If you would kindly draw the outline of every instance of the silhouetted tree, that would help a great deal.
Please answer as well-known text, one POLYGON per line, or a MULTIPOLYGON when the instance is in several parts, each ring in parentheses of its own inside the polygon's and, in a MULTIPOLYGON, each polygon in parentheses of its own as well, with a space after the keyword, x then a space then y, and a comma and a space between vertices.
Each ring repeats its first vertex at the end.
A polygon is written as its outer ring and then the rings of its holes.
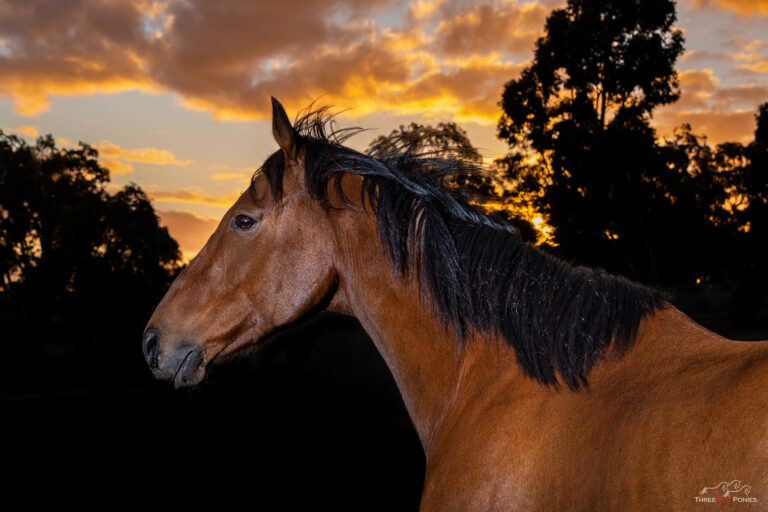
MULTIPOLYGON (((768 101, 759 106, 756 116, 756 127, 753 141, 745 147, 740 149, 744 164, 739 168, 739 177, 736 194, 742 196, 745 203, 741 216, 745 232, 747 232, 755 247, 765 247, 765 243, 768 239, 768 101)), ((765 267, 765 257, 760 262, 761 266, 765 267)))
POLYGON ((659 144, 658 149, 663 166, 655 177, 657 188, 663 195, 648 222, 653 231, 651 238, 656 253, 664 264, 659 273, 662 283, 722 282, 734 278, 733 271, 742 255, 736 250, 740 242, 738 217, 734 216, 731 202, 735 173, 722 164, 727 145, 721 145, 714 149, 708 145, 705 138, 692 133, 690 125, 686 124, 676 130, 672 138, 659 144))
POLYGON ((98 164, 96 149, 81 143, 78 149, 58 149, 51 135, 39 138, 33 147, 18 138, 0 131, 0 318, 3 324, 3 382, 10 387, 14 378, 35 377, 41 387, 78 367, 78 357, 96 367, 89 371, 92 376, 99 370, 119 372, 130 361, 141 360, 136 342, 151 311, 180 268, 179 246, 161 226, 145 193, 136 185, 129 185, 112 193, 108 193, 109 172, 98 164), (46 366, 46 361, 59 357, 68 363, 46 366), (131 354, 136 357, 116 357, 131 354))
POLYGON ((515 185, 515 193, 530 196, 555 230, 556 252, 578 262, 601 266, 647 282, 663 283, 690 282, 712 274, 723 262, 704 256, 702 250, 727 241, 728 223, 723 179, 718 174, 710 148, 687 129, 680 130, 672 140, 660 145, 650 122, 654 108, 674 101, 680 96, 674 63, 684 49, 681 31, 672 28, 677 17, 673 0, 638 1, 570 0, 565 8, 554 10, 547 20, 544 35, 537 41, 534 59, 519 78, 506 83, 501 102, 503 113, 498 126, 498 135, 511 145, 505 161, 507 177, 515 185))
POLYGON ((375 155, 384 155, 396 152, 403 147, 408 147, 418 151, 424 151, 432 153, 438 156, 448 156, 457 155, 464 159, 476 163, 482 162, 482 155, 471 143, 465 130, 454 122, 440 123, 435 127, 412 122, 407 127, 402 125, 388 135, 382 135, 374 139, 368 146, 368 153, 375 155))
POLYGON ((718 145, 716 155, 719 176, 725 176, 730 217, 730 227, 737 240, 728 248, 732 260, 727 268, 732 278, 739 282, 734 292, 733 314, 740 318, 749 318, 758 310, 768 297, 768 269, 765 264, 768 259, 768 178, 768 103, 762 103, 756 114, 756 127, 753 141, 746 145, 733 142, 718 145))

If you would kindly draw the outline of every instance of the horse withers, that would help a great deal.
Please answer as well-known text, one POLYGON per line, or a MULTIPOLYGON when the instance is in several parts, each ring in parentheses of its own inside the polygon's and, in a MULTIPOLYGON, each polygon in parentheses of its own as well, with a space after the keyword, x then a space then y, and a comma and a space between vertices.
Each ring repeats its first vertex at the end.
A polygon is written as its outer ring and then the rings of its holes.
POLYGON ((428 460, 421 505, 423 511, 556 510, 695 510, 712 503, 729 503, 750 508, 766 507, 768 495, 768 343, 728 341, 693 322, 653 290, 600 271, 568 265, 523 242, 512 227, 485 214, 457 183, 477 171, 473 164, 440 152, 424 151, 418 141, 393 141, 386 152, 366 156, 343 145, 347 131, 328 132, 323 110, 308 113, 292 125, 280 103, 273 99, 273 133, 279 148, 255 174, 249 187, 228 211, 205 246, 176 279, 148 323, 142 346, 153 375, 183 388, 201 383, 212 364, 244 348, 256 346, 273 331, 320 309, 355 315, 372 339, 393 374, 428 460))

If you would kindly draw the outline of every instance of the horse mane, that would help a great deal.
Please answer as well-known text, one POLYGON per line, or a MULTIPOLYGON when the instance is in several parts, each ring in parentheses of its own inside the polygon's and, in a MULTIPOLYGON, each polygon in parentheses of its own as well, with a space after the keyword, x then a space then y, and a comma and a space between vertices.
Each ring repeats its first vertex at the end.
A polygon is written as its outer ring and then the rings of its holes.
MULTIPOLYGON (((304 157, 306 187, 310 195, 330 208, 329 193, 331 189, 349 208, 358 208, 341 192, 341 176, 351 172, 362 177, 361 203, 375 214, 380 242, 399 276, 411 276, 420 286, 422 298, 431 302, 440 321, 454 329, 461 345, 472 331, 500 336, 513 348, 523 372, 544 384, 558 386, 557 374, 572 391, 588 386, 587 374, 610 345, 620 356, 634 344, 641 319, 666 304, 660 293, 605 271, 567 264, 523 241, 508 222, 488 216, 476 205, 482 201, 455 183, 483 172, 479 165, 452 154, 449 149, 430 147, 417 137, 395 137, 380 146, 388 148, 368 155, 344 146, 344 141, 361 130, 355 128, 335 129, 325 107, 302 114, 295 123, 304 157)), ((281 198, 285 159, 279 150, 266 160, 258 172, 265 172, 274 199, 281 198)))

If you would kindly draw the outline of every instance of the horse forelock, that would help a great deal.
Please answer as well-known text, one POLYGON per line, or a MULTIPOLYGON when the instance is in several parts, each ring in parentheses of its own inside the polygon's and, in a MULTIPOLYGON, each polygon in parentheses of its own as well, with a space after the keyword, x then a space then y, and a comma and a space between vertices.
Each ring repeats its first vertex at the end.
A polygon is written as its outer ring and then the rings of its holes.
MULTIPOLYGON (((339 179, 348 172, 363 177, 362 204, 369 205, 375 216, 381 245, 399 275, 417 280, 425 302, 433 305, 439 321, 455 330, 458 342, 463 344, 472 331, 501 337, 512 347, 525 374, 545 384, 557 385, 558 377, 572 390, 588 386, 587 374, 609 346, 621 354, 633 346, 641 319, 667 303, 659 292, 599 270, 572 266, 524 242, 512 226, 483 212, 477 205, 483 201, 449 179, 479 175, 484 171, 479 165, 425 144, 417 138, 395 138, 386 152, 364 154, 342 145, 348 137, 360 131, 356 128, 335 129, 326 108, 306 112, 295 123, 304 157, 304 179, 309 196, 330 205, 329 191, 340 193, 339 179)), ((281 150, 276 152, 258 170, 266 175, 274 199, 281 198, 285 161, 281 150)), ((353 203, 341 195, 342 202, 353 208, 353 203)))

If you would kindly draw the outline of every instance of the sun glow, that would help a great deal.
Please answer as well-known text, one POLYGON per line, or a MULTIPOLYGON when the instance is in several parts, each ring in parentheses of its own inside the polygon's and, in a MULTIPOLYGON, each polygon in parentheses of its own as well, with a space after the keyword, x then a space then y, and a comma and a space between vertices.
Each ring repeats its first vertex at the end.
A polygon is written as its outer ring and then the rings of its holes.
POLYGON ((510 212, 511 216, 527 221, 534 229, 536 233, 535 245, 548 245, 554 247, 558 245, 554 237, 554 228, 548 224, 544 215, 538 212, 529 204, 515 204, 511 201, 501 201, 497 202, 484 203, 482 206, 487 212, 502 211, 510 212))

